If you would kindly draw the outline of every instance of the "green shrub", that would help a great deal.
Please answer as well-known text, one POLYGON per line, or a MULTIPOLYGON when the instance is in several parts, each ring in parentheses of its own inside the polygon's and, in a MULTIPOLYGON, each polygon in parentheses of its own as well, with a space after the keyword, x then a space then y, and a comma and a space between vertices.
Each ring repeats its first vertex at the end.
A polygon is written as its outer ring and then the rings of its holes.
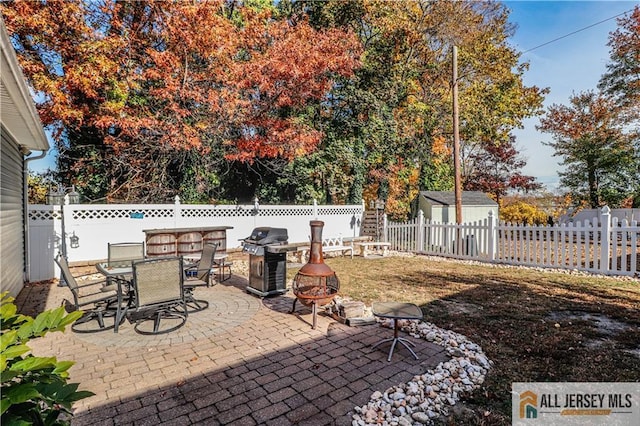
POLYGON ((50 331, 64 331, 65 327, 79 318, 83 314, 78 310, 67 315, 63 307, 43 312, 35 318, 17 313, 17 308, 13 302, 15 300, 5 292, 0 295, 0 313, 1 325, 0 346, 1 386, 0 409, 2 425, 66 425, 70 423, 72 402, 94 395, 89 391, 77 391, 78 383, 68 383, 68 369, 75 363, 68 361, 57 361, 55 357, 37 357, 32 355, 27 344, 30 339, 43 336, 50 331))
POLYGON ((519 201, 504 207, 500 208, 500 219, 506 222, 521 224, 526 224, 530 225, 534 224, 539 225, 547 223, 548 216, 546 213, 535 206, 524 202, 519 201))

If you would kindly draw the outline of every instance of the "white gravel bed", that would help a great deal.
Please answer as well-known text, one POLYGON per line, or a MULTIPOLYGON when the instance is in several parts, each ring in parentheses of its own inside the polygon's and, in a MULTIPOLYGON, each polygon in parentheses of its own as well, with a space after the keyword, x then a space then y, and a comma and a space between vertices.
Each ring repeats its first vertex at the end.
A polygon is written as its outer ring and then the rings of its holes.
MULTIPOLYGON (((481 386, 492 363, 483 352, 481 347, 460 334, 440 328, 428 322, 403 320, 398 322, 402 330, 417 338, 422 338, 445 348, 451 359, 441 363, 434 369, 413 377, 411 381, 394 386, 382 392, 378 390, 372 394, 368 403, 362 406, 354 407, 352 426, 385 425, 415 426, 422 425, 431 425, 440 415, 447 416, 451 407, 459 401, 462 394, 472 392, 481 386)), ((393 328, 393 320, 379 320, 385 327, 393 328)))

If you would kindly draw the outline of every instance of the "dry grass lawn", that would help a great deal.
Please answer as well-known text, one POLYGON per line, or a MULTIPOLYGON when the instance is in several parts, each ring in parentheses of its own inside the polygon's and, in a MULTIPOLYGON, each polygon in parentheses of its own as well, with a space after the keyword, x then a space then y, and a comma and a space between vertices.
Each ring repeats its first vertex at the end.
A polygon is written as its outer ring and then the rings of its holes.
POLYGON ((335 270, 341 282, 341 295, 365 302, 394 300, 417 303, 422 309, 427 321, 465 335, 480 345, 495 364, 481 389, 466 397, 464 404, 473 410, 471 417, 449 419, 456 424, 511 424, 511 382, 640 381, 640 280, 625 280, 512 267, 496 267, 417 256, 374 259, 340 257, 327 259, 326 263, 335 270))

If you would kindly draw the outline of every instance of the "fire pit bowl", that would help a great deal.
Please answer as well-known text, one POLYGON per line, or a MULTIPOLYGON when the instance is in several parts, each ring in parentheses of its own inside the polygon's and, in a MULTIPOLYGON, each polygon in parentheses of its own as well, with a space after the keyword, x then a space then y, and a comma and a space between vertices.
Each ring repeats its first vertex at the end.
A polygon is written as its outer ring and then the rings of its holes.
POLYGON ((299 301, 305 306, 309 306, 315 303, 321 306, 329 304, 337 293, 339 287, 339 283, 335 273, 331 276, 323 277, 309 276, 297 274, 293 285, 294 293, 299 301))
POLYGON ((312 328, 315 329, 317 322, 317 307, 330 303, 339 290, 339 281, 334 271, 324 263, 322 249, 322 230, 325 223, 321 221, 310 221, 311 233, 311 252, 309 260, 299 271, 294 278, 292 284, 292 290, 296 298, 293 304, 292 313, 295 312, 295 307, 298 300, 305 306, 312 306, 313 310, 313 323, 312 328))

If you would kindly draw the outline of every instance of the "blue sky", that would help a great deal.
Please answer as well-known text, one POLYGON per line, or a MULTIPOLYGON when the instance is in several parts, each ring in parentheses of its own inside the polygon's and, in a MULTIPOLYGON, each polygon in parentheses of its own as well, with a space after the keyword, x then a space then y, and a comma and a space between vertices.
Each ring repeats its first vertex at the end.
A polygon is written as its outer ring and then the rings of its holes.
MULTIPOLYGON (((549 87, 550 91, 544 103, 545 108, 553 104, 569 105, 569 96, 583 91, 596 90, 601 75, 605 72, 609 57, 608 39, 609 33, 617 28, 617 19, 612 19, 523 54, 520 60, 530 62, 530 68, 523 78, 527 86, 549 87)), ((631 9, 640 2, 632 1, 507 1, 503 3, 511 10, 510 21, 518 26, 511 41, 512 45, 523 52, 631 9)), ((540 123, 538 117, 524 121, 524 129, 518 129, 514 132, 519 150, 528 161, 523 173, 534 176, 551 190, 557 185, 560 157, 553 157, 553 149, 541 143, 552 141, 550 135, 537 132, 535 126, 540 123)))
MULTIPOLYGON (((608 36, 617 26, 616 20, 612 19, 544 46, 523 54, 521 60, 530 62, 530 70, 524 74, 525 84, 529 86, 550 87, 550 92, 545 101, 545 107, 555 104, 568 104, 570 95, 584 91, 597 89, 597 84, 609 60, 608 36)), ((511 10, 510 21, 518 26, 511 43, 517 50, 523 52, 631 9, 640 2, 634 1, 507 1, 503 3, 511 10)), ((513 132, 516 137, 518 149, 528 162, 523 172, 528 175, 534 176, 551 189, 557 184, 560 158, 553 156, 553 149, 541 143, 551 141, 551 136, 536 131, 535 127, 539 122, 538 117, 524 121, 524 129, 517 129, 513 132)), ((54 155, 51 151, 45 159, 32 162, 30 167, 38 172, 54 166, 54 155)))

